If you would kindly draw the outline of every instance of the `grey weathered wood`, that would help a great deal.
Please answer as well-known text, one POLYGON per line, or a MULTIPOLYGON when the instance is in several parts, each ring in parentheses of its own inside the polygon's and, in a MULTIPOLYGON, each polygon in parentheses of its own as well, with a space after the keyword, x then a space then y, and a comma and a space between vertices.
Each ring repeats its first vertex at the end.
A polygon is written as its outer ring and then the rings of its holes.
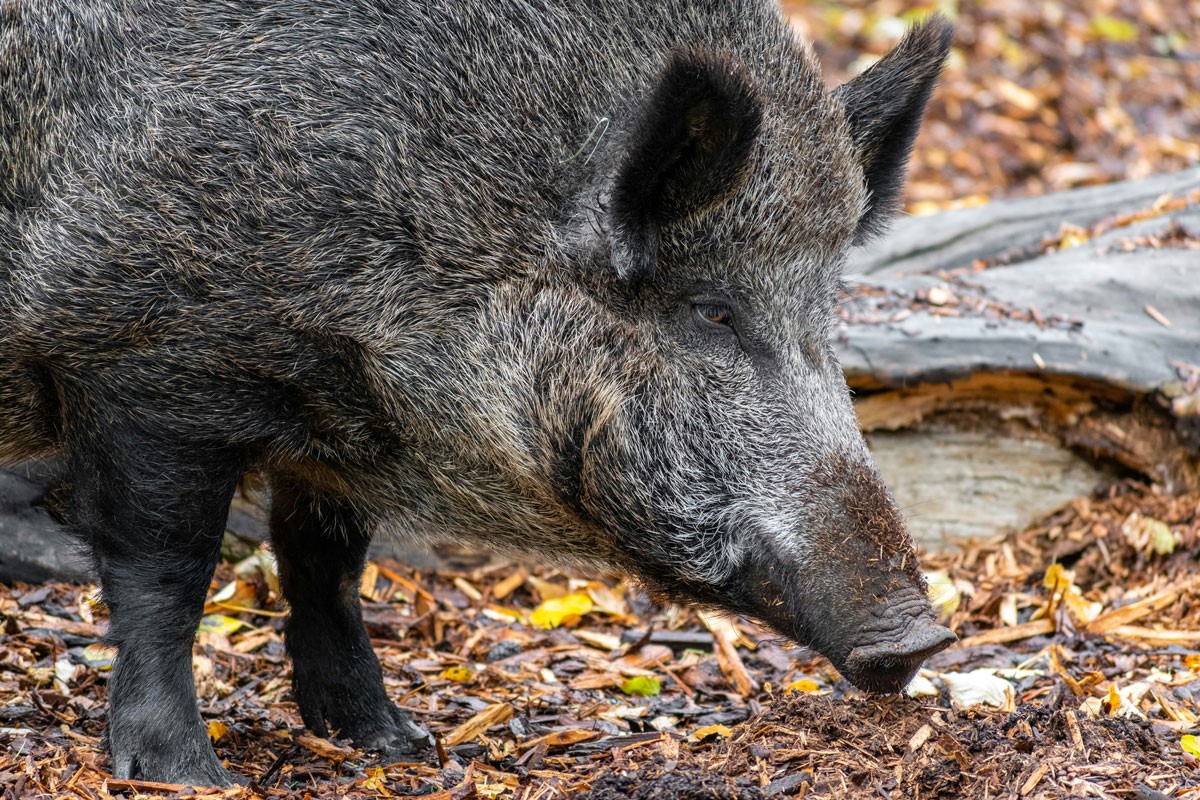
POLYGON ((1087 462, 1049 438, 1034 436, 998 435, 994 431, 957 429, 949 426, 932 426, 913 430, 879 431, 867 436, 878 467, 917 540, 929 550, 943 549, 955 539, 973 537, 986 538, 1002 530, 1023 528, 1067 502, 1113 480, 1113 470, 1087 462))
MULTIPOLYGON (((843 365, 849 375, 868 374, 885 383, 900 384, 983 370, 1039 370, 1088 377, 1140 391, 1163 391, 1180 378, 1175 362, 1200 363, 1200 251, 1180 248, 1117 250, 1120 240, 1160 231, 1173 221, 1200 233, 1200 206, 1153 218, 1109 232, 1078 247, 977 272, 967 278, 974 288, 951 287, 956 294, 973 294, 1021 309, 1036 308, 1042 318, 1060 317, 1081 323, 1040 326, 1032 322, 974 317, 941 317, 921 311, 898 323, 858 324, 845 328, 841 341, 843 365), (1162 313, 1172 324, 1167 328, 1147 314, 1147 305, 1162 313)), ((862 269, 861 283, 908 297, 927 287, 945 285, 936 272, 970 265, 973 258, 991 258, 1007 250, 1034 249, 1066 219, 1088 225, 1121 209, 1128 212, 1147 206, 1168 187, 1180 193, 1200 188, 1200 168, 1180 174, 1020 201, 908 220, 896 236, 910 244, 901 246, 890 238, 856 262, 862 269), (919 252, 910 245, 921 238, 930 244, 919 252), (997 240, 988 220, 1006 235, 997 240), (889 265, 882 260, 889 252, 899 260, 889 265), (1116 205, 1122 196, 1130 199, 1124 207, 1116 205)), ((855 301, 870 315, 871 299, 855 301)))
MULTIPOLYGON (((893 235, 855 254, 850 271, 859 288, 851 309, 855 323, 843 326, 838 338, 843 365, 851 384, 861 388, 877 462, 901 504, 910 508, 910 527, 926 546, 937 548, 947 536, 982 535, 1029 523, 1068 499, 1112 478, 1104 462, 1085 463, 1079 425, 1048 423, 1057 410, 1040 409, 1030 383, 1052 393, 1073 386, 1072 413, 1087 423, 1089 392, 1106 398, 1095 407, 1126 404, 1125 412, 1107 413, 1092 430, 1112 431, 1112 437, 1153 435, 1156 439, 1118 454, 1123 463, 1171 486, 1190 485, 1197 473, 1187 452, 1156 453, 1155 446, 1186 450, 1188 437, 1134 416, 1147 405, 1138 398, 1157 398, 1153 409, 1194 408, 1180 365, 1200 365, 1200 249, 1138 247, 1127 252, 1122 245, 1175 224, 1200 234, 1200 207, 1194 206, 1113 229, 1077 247, 1042 255, 1039 246, 1066 222, 1082 227, 1150 207, 1163 193, 1184 196, 1200 187, 1199 168, 1172 175, 900 221, 893 235), (946 288, 958 298, 980 298, 1020 312, 1032 309, 1043 322, 967 312, 962 302, 950 305, 964 316, 940 316, 935 309, 919 310, 892 322, 898 307, 934 287, 946 288), (963 377, 987 375, 1023 375, 1020 392, 1011 395, 956 397, 953 387, 935 402, 923 402, 935 386, 957 386, 963 377), (1002 433, 987 427, 988 419, 1014 413, 1026 421, 1002 433), (947 424, 938 414, 959 401, 971 410, 947 424), (977 258, 1003 263, 981 271, 965 271, 977 258), (1149 306, 1170 322, 1169 327, 1152 317, 1149 306)), ((1105 443, 1088 440, 1093 456, 1106 456, 1105 443)), ((1197 422, 1178 417, 1176 427, 1197 422)))
POLYGON ((889 234, 854 254, 850 268, 852 274, 873 275, 879 273, 931 271, 969 265, 974 259, 985 259, 1016 253, 1055 234, 1065 222, 1085 227, 1112 215, 1147 207, 1163 194, 1185 195, 1200 186, 1200 166, 1183 171, 1137 180, 1084 188, 1034 198, 993 202, 983 206, 922 217, 905 217, 897 221, 889 234))

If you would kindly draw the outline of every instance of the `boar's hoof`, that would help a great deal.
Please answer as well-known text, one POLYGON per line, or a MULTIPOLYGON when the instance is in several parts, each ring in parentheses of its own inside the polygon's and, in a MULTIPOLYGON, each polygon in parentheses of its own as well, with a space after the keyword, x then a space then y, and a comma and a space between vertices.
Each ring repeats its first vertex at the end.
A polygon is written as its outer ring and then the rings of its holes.
POLYGON ((403 755, 415 753, 433 745, 432 737, 425 729, 412 721, 408 714, 395 706, 390 706, 390 723, 369 731, 361 729, 351 730, 350 735, 356 745, 365 749, 380 751, 390 755, 403 755))
POLYGON ((245 780, 234 775, 223 767, 205 737, 189 738, 187 742, 174 741, 150 742, 143 737, 137 742, 120 742, 110 735, 109 744, 113 776, 120 779, 155 781, 198 787, 232 787, 244 784, 245 780))
POLYGON ((882 693, 895 693, 903 690, 913 678, 924 660, 952 644, 957 638, 952 631, 930 620, 922 618, 910 626, 900 641, 885 641, 855 647, 846 658, 844 674, 853 683, 864 690, 882 693))

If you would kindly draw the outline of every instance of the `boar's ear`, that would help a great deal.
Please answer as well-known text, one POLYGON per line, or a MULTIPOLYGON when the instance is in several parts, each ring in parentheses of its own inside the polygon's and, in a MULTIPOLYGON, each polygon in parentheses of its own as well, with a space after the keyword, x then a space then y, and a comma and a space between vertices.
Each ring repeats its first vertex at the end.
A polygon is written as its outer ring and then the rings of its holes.
POLYGON ((859 76, 834 90, 834 96, 844 104, 864 173, 869 196, 867 208, 859 222, 855 237, 856 242, 861 242, 882 231, 898 204, 906 167, 925 107, 950 45, 952 34, 951 22, 939 15, 934 15, 908 33, 900 43, 879 61, 859 76))
POLYGON ((727 198, 737 185, 757 136, 762 114, 759 99, 747 76, 731 58, 698 49, 675 51, 636 113, 637 117, 619 157, 610 202, 613 263, 623 280, 639 280, 653 273, 660 228, 727 198))

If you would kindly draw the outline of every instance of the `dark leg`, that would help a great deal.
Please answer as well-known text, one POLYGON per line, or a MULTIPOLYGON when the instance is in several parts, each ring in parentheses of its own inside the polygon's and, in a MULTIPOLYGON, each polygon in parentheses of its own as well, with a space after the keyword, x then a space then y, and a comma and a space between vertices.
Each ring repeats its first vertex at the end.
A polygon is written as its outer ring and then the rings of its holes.
POLYGON ((218 556, 229 504, 243 465, 229 452, 167 441, 121 419, 88 420, 80 415, 71 419, 66 445, 66 492, 63 509, 69 525, 85 537, 91 545, 106 602, 112 612, 108 640, 119 649, 109 684, 108 741, 114 776, 200 785, 232 785, 233 779, 214 755, 197 707, 192 670, 192 643, 218 556))
POLYGON ((359 600, 359 581, 364 566, 371 532, 363 517, 342 501, 315 493, 290 479, 278 478, 272 481, 271 533, 284 594, 292 610, 285 630, 287 646, 293 660, 294 693, 304 722, 316 735, 327 736, 332 732, 353 739, 359 747, 409 753, 428 744, 430 736, 389 700, 384 689, 381 669, 364 628, 359 600))

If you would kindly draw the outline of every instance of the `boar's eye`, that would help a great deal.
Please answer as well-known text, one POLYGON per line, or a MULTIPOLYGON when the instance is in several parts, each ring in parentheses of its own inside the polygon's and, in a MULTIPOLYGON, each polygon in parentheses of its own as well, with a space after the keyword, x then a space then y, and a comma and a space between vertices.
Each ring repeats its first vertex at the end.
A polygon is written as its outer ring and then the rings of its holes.
POLYGON ((722 327, 732 331, 733 317, 732 309, 728 305, 712 302, 703 302, 693 305, 696 314, 703 323, 722 327))

